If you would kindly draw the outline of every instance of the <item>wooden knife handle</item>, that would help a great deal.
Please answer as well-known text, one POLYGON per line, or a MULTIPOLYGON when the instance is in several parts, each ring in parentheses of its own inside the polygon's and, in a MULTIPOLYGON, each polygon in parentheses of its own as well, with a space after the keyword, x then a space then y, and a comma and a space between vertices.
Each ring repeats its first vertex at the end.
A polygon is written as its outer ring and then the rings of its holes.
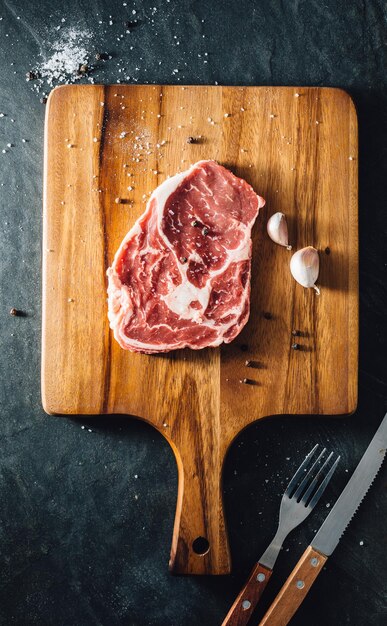
POLYGON ((254 567, 248 580, 236 599, 223 622, 221 626, 245 626, 248 622, 254 609, 256 606, 270 578, 273 571, 258 563, 254 567))
POLYGON ((259 624, 259 626, 286 626, 303 601, 311 587, 327 560, 327 557, 316 551, 310 546, 308 546, 272 604, 259 624))

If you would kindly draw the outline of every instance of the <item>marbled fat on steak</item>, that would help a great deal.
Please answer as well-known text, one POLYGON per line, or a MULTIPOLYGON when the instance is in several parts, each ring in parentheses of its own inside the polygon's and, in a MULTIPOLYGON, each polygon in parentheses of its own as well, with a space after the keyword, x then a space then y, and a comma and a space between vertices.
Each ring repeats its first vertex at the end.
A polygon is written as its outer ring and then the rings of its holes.
POLYGON ((108 271, 108 317, 116 339, 122 348, 137 352, 155 353, 188 347, 194 349, 219 346, 222 342, 229 343, 237 336, 248 320, 249 313, 251 258, 251 230, 260 209, 266 203, 247 182, 237 177, 214 161, 200 161, 186 171, 166 180, 151 195, 144 213, 124 238, 108 271))

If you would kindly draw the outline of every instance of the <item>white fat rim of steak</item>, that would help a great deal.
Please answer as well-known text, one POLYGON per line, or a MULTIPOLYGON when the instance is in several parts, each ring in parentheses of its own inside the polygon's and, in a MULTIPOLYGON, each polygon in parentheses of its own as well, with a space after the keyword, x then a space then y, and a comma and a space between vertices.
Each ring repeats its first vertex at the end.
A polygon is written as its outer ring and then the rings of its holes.
MULTIPOLYGON (((112 267, 108 269, 107 274, 110 280, 108 289, 109 297, 114 296, 119 299, 121 315, 112 315, 108 314, 110 325, 114 332, 123 342, 140 349, 149 349, 149 345, 140 341, 128 338, 123 332, 123 328, 130 320, 132 313, 127 287, 121 283, 116 274, 116 264, 127 241, 137 234, 141 233, 139 222, 150 210, 152 200, 156 200, 157 219, 159 228, 159 233, 166 246, 173 252, 170 242, 161 229, 165 204, 170 196, 190 173, 211 160, 204 160, 196 163, 186 170, 167 179, 153 191, 147 203, 145 212, 136 222, 127 234, 115 255, 112 267)), ((175 254, 175 260, 182 278, 182 283, 176 287, 171 283, 172 288, 167 295, 162 297, 169 309, 181 317, 211 328, 218 327, 214 320, 204 320, 202 316, 207 307, 211 291, 211 283, 214 277, 224 272, 233 263, 250 259, 251 251, 251 230, 256 217, 244 226, 244 237, 239 246, 235 250, 229 251, 226 263, 217 271, 211 271, 211 278, 205 286, 200 288, 189 282, 186 276, 188 263, 182 264, 175 254), (190 302, 198 300, 202 306, 202 310, 189 308, 190 302)), ((222 333, 207 347, 215 347, 226 341, 223 336, 231 326, 235 325, 235 317, 227 324, 223 324, 222 333)), ((159 344, 156 351, 169 350, 171 349, 169 344, 159 344)), ((185 342, 176 342, 174 349, 186 346, 185 342)), ((197 253, 193 252, 187 259, 192 260, 197 260, 197 253)), ((249 288, 249 279, 245 287, 246 292, 249 288)), ((235 314, 239 314, 239 309, 235 309, 235 314)), ((258 210, 262 206, 259 201, 258 210)))

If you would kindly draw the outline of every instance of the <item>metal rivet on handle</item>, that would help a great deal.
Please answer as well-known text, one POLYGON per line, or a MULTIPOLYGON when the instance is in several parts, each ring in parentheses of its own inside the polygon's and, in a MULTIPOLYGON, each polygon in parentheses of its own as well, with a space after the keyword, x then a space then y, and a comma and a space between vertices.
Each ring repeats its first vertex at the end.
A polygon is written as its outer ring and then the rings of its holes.
POLYGON ((261 573, 260 572, 257 576, 257 580, 258 582, 262 582, 264 581, 266 577, 265 578, 265 574, 261 573))
POLYGON ((242 602, 242 606, 243 610, 248 610, 251 606, 251 602, 247 600, 245 600, 242 602))
POLYGON ((304 581, 300 580, 298 580, 296 584, 296 586, 298 589, 302 589, 305 585, 304 581))
POLYGON ((313 567, 317 567, 319 563, 319 559, 315 557, 314 556, 311 560, 311 564, 313 567))

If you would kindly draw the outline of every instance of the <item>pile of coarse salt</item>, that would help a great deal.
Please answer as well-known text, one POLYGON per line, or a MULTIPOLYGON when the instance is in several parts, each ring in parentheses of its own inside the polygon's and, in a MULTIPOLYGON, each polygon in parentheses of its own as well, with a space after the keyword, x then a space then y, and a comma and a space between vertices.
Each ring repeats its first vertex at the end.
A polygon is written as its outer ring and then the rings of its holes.
POLYGON ((45 82, 51 87, 63 83, 69 83, 80 78, 77 72, 81 64, 87 64, 90 55, 89 46, 92 37, 92 33, 86 30, 81 30, 75 27, 61 30, 59 36, 53 43, 49 43, 47 52, 45 56, 45 60, 36 68, 40 78, 39 83, 45 82))

